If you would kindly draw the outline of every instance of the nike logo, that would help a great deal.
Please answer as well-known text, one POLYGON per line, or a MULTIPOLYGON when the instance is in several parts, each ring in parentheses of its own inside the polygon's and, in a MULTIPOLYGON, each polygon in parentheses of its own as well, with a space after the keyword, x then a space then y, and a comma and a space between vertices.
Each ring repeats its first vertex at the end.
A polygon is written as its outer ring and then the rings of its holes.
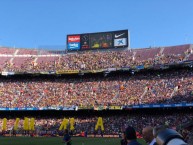
POLYGON ((124 33, 117 35, 115 33, 115 38, 117 38, 125 34, 124 33))

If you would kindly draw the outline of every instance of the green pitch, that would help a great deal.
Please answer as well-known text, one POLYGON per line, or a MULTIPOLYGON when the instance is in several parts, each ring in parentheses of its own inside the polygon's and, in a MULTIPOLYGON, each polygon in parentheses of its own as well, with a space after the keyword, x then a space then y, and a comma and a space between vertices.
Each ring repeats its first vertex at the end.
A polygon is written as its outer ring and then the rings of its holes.
MULTIPOLYGON (((58 137, 37 137, 33 138, 29 137, 0 137, 0 145, 64 145, 66 144, 62 143, 62 138, 58 137)), ((72 140, 72 145, 120 145, 120 138, 89 138, 73 137, 72 140)), ((140 139, 138 140, 142 145, 146 145, 144 141, 145 140, 140 139)))

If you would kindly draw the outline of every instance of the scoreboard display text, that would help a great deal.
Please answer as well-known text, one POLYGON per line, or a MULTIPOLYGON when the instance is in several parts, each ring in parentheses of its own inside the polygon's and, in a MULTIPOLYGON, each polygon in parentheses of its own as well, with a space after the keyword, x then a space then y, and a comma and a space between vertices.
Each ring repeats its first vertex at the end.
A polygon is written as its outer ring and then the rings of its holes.
POLYGON ((128 30, 121 30, 117 31, 105 32, 95 33, 77 34, 71 35, 67 35, 67 50, 70 51, 87 50, 101 49, 116 48, 121 48, 128 47, 128 30))

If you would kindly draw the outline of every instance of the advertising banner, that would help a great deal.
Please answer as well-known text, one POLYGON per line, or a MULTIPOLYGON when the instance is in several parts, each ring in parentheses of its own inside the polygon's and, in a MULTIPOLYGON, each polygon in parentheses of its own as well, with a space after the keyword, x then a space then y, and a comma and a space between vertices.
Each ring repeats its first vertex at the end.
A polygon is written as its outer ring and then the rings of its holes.
POLYGON ((59 71, 56 71, 56 74, 78 74, 79 72, 79 70, 63 70, 59 71))

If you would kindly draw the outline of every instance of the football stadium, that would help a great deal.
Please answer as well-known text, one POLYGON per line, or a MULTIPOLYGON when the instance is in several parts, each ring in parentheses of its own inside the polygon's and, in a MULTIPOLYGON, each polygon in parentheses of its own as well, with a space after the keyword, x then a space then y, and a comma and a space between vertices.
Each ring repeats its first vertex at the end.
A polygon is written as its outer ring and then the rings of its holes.
POLYGON ((135 128, 139 138, 142 138, 141 132, 144 126, 152 126, 165 125, 182 133, 185 139, 191 133, 193 116, 192 112, 193 100, 193 94, 192 90, 193 84, 193 75, 192 70, 193 62, 193 45, 189 44, 184 45, 153 48, 134 49, 114 48, 103 51, 91 51, 59 52, 63 54, 46 51, 40 52, 37 50, 9 48, 4 47, 0 48, 1 72, 1 87, 0 91, 1 99, 1 117, 0 122, 1 126, 1 135, 5 137, 5 144, 7 139, 6 137, 17 136, 10 139, 24 141, 28 136, 32 142, 39 140, 41 145, 42 138, 53 137, 54 139, 49 138, 50 141, 56 141, 55 137, 62 136, 64 129, 69 129, 73 139, 87 143, 90 140, 81 138, 106 138, 103 140, 99 139, 99 143, 108 142, 114 140, 112 144, 116 143, 121 134, 129 124, 135 128))
MULTIPOLYGON (((101 31, 96 31, 93 24, 93 32, 85 28, 78 32, 79 27, 67 31, 65 35, 66 40, 64 49, 58 50, 57 48, 47 49, 43 47, 36 48, 15 46, 8 46, 4 43, 7 36, 0 35, 0 145, 68 145, 178 145, 193 145, 193 42, 186 40, 187 43, 176 42, 171 45, 153 45, 146 47, 132 47, 130 40, 132 29, 116 27, 103 31, 105 28, 101 26, 101 31)), ((23 44, 28 39, 21 36, 23 44)), ((4 30, 0 24, 0 32, 4 30)), ((10 15, 5 13, 4 17, 10 15)), ((54 36, 57 40, 60 37, 54 36)), ((68 27, 68 20, 66 26, 68 27)))

